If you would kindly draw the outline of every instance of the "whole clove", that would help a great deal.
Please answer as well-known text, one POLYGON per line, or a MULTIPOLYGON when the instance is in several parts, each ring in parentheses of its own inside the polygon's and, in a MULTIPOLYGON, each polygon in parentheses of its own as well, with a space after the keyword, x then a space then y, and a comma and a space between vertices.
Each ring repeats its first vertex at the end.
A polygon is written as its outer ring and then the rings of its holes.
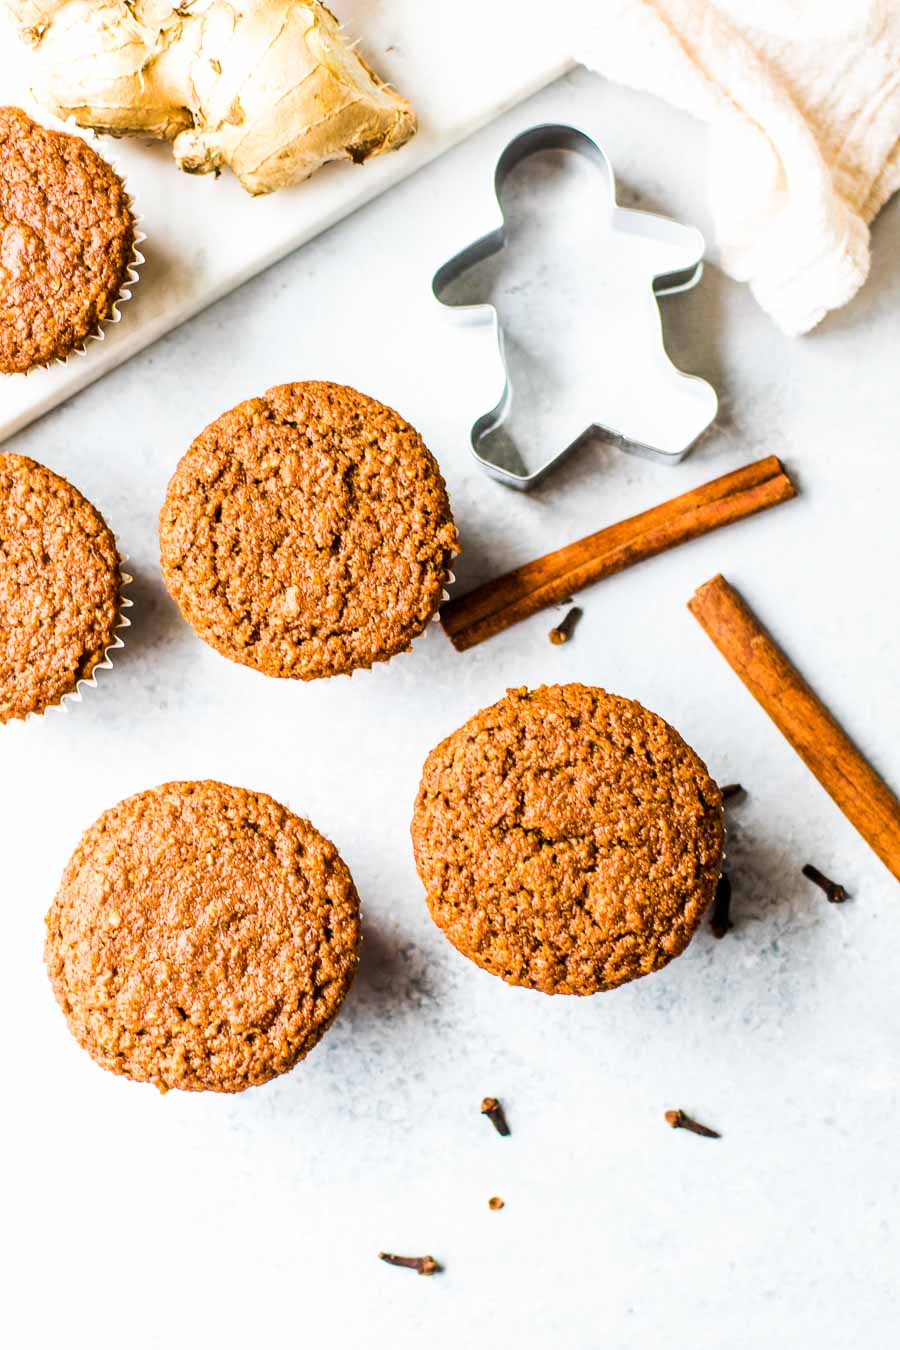
POLYGON ((509 1136, 511 1132, 508 1125, 503 1108, 499 1101, 493 1097, 484 1097, 481 1106, 481 1113, 489 1118, 500 1136, 509 1136))
POLYGON ((378 1252, 379 1259, 390 1265, 416 1270, 418 1274, 429 1276, 439 1272, 443 1269, 437 1261, 430 1255, 415 1257, 403 1256, 385 1252, 378 1252))
POLYGON ((488 1206, 491 1211, 498 1211, 505 1207, 505 1201, 500 1196, 491 1196, 488 1201, 488 1206))
POLYGON ((740 783, 733 783, 721 787, 720 790, 723 802, 745 794, 745 790, 740 783))
POLYGON ((717 886, 713 903, 710 925, 714 936, 718 939, 723 938, 732 926, 730 918, 730 909, 732 890, 730 879, 727 873, 722 873, 717 886))
POLYGON ((515 569, 440 607, 440 623, 458 651, 466 650, 494 636, 518 622, 622 570, 680 544, 795 497, 796 491, 776 456, 772 456, 720 478, 515 569))
POLYGON ((575 606, 569 610, 557 626, 550 630, 548 635, 550 642, 554 645, 562 645, 570 639, 583 612, 580 607, 575 606))
POLYGON ((673 1109, 665 1111, 665 1121, 674 1129, 684 1129, 707 1138, 722 1138, 718 1132, 692 1119, 682 1109, 673 1109))
POLYGON ((802 869, 802 874, 823 890, 828 901, 832 903, 842 903, 848 898, 848 894, 844 886, 831 880, 811 864, 806 864, 802 869))

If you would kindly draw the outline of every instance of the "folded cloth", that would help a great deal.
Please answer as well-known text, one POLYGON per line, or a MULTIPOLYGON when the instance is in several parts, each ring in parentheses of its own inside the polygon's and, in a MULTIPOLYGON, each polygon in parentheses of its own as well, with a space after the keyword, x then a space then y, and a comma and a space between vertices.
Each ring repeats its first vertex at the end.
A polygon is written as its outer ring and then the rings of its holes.
POLYGON ((758 301, 786 333, 808 332, 830 310, 845 304, 865 281, 869 266, 869 222, 900 184, 900 0, 637 0, 587 0, 577 58, 611 79, 657 94, 710 124, 709 191, 722 267, 734 278, 748 282, 758 301))

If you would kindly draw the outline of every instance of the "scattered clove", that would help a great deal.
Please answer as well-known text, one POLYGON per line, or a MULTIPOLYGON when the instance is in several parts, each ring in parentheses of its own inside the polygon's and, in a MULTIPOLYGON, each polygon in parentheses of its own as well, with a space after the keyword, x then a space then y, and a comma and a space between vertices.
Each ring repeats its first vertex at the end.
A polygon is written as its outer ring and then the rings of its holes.
POLYGON ((557 626, 550 630, 548 635, 550 642, 554 645, 561 645, 569 640, 583 612, 580 607, 575 606, 569 610, 557 626))
POLYGON ((385 1252, 378 1252, 379 1259, 391 1265, 416 1270, 418 1274, 429 1276, 439 1272, 443 1269, 440 1265, 432 1256, 428 1255, 417 1257, 402 1256, 385 1252))
POLYGON ((707 1138, 722 1138, 719 1133, 699 1123, 691 1118, 682 1109, 674 1109, 665 1111, 665 1121, 674 1129, 682 1128, 707 1138))
POLYGON ((502 1136, 509 1136, 511 1132, 508 1125, 503 1108, 499 1101, 493 1097, 484 1097, 481 1106, 481 1113, 489 1118, 497 1131, 502 1136))
POLYGON ((844 886, 829 879, 811 864, 806 864, 802 869, 802 874, 823 890, 828 901, 832 903, 842 903, 848 898, 848 894, 844 886))
POLYGON ((733 783, 721 787, 720 790, 723 802, 745 794, 745 790, 740 783, 733 783))
POLYGON ((642 513, 617 523, 522 566, 440 606, 440 624, 458 651, 465 651, 572 594, 582 594, 587 587, 657 554, 792 498, 797 492, 776 456, 770 456, 642 513))
POLYGON ((492 1196, 488 1201, 488 1206, 491 1211, 498 1211, 504 1208, 505 1202, 500 1196, 492 1196))
POLYGON ((732 892, 731 882, 727 873, 722 873, 718 882, 713 903, 710 925, 714 936, 718 939, 723 938, 732 926, 730 918, 730 907, 732 892))

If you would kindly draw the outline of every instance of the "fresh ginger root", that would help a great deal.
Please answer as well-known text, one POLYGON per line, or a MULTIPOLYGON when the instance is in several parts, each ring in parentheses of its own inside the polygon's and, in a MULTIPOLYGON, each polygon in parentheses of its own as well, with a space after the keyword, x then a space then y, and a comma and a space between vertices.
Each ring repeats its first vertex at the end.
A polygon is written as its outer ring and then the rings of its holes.
POLYGON ((306 177, 330 159, 349 158, 357 163, 403 144, 417 129, 411 104, 384 85, 342 37, 337 19, 315 0, 192 0, 175 8, 166 0, 0 0, 22 37, 34 50, 33 92, 38 101, 64 119, 71 117, 81 126, 118 135, 137 134, 172 140, 176 163, 189 173, 206 173, 227 165, 251 194, 264 194, 306 177))

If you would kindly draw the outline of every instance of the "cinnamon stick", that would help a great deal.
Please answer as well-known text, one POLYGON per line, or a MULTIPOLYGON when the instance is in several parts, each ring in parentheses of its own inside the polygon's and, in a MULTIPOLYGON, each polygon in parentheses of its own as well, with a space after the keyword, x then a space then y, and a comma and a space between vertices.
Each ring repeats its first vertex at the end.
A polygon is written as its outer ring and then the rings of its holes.
POLYGON ((726 475, 524 565, 442 606, 440 622, 458 651, 466 650, 529 616, 572 595, 575 591, 691 539, 792 498, 796 491, 778 458, 773 455, 726 475))
POLYGON ((720 574, 698 588, 688 607, 729 664, 841 810, 896 878, 900 879, 900 801, 869 764, 784 653, 764 629, 741 597, 720 574))

